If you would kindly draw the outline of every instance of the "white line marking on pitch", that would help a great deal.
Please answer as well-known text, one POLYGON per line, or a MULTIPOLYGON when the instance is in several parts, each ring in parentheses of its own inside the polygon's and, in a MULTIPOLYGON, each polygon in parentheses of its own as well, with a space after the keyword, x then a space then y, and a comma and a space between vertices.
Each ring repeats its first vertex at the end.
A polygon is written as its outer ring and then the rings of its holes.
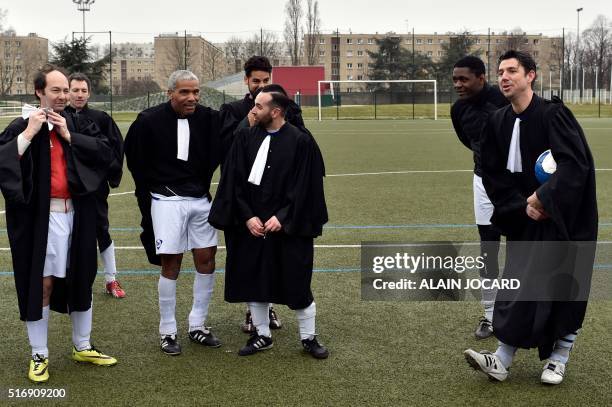
MULTIPOLYGON (((380 175, 407 174, 435 173, 455 173, 472 172, 473 170, 464 169, 454 170, 411 170, 397 171, 377 172, 355 173, 333 174, 326 175, 326 177, 338 177, 357 176, 380 175)), ((125 192, 113 193, 109 194, 109 197, 127 195, 132 194, 136 191, 127 191, 125 192)), ((595 171, 612 171, 612 168, 600 168, 595 171)), ((217 181, 210 184, 213 185, 218 185, 217 181)), ((6 212, 1 209, 0 214, 4 214, 6 212)))
MULTIPOLYGON (((329 249, 336 248, 359 248, 362 246, 359 244, 347 244, 345 245, 314 245, 315 248, 331 248, 329 249)), ((114 248, 117 250, 124 250, 128 251, 133 250, 144 250, 142 246, 118 246, 114 248)), ((10 251, 10 248, 6 247, 1 247, 0 251, 10 251)), ((225 250, 227 246, 216 246, 220 250, 225 250)))
MULTIPOLYGON (((429 246, 429 243, 383 243, 381 244, 375 244, 369 245, 366 247, 414 247, 429 246)), ((321 244, 319 245, 314 245, 315 248, 322 249, 341 249, 345 248, 350 249, 362 248, 362 244, 321 244)), ((114 248, 117 250, 144 250, 142 246, 119 246, 114 248)), ((464 246, 466 245, 471 246, 479 245, 479 242, 454 242, 457 244, 464 246)), ((597 244, 612 244, 612 241, 598 241, 597 244)), ((5 251, 10 251, 11 248, 3 247, 0 248, 0 252, 5 251)), ((227 246, 216 246, 220 250, 225 250, 227 246)), ((454 244, 452 241, 447 244, 454 244)), ((505 245, 504 241, 501 245, 505 245)))
POLYGON ((334 174, 326 175, 326 177, 340 177, 353 176, 376 175, 399 174, 406 174, 429 173, 445 173, 468 172, 473 172, 473 170, 406 170, 404 171, 395 171, 379 172, 357 173, 334 174))

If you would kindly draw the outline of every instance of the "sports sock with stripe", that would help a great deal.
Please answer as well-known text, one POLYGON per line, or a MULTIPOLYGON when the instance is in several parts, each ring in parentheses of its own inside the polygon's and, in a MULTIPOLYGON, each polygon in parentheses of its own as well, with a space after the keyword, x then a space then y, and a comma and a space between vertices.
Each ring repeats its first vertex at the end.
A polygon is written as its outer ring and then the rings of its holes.
POLYGON ((558 339, 555 343, 553 351, 549 359, 559 361, 565 365, 568 361, 570 352, 577 337, 577 332, 575 332, 570 334, 566 335, 562 338, 558 339))
POLYGON ((514 356, 516 352, 517 348, 506 344, 500 341, 499 342, 498 347, 494 354, 498 357, 505 368, 507 369, 511 366, 514 356))

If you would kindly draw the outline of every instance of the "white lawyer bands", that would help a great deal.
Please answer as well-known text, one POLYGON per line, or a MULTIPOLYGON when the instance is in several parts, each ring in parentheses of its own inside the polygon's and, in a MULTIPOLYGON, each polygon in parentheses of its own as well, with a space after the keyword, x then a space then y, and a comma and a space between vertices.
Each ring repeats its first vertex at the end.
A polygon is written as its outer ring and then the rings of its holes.
POLYGON ((189 124, 187 119, 177 119, 177 159, 185 161, 188 161, 189 152, 190 134, 189 124))

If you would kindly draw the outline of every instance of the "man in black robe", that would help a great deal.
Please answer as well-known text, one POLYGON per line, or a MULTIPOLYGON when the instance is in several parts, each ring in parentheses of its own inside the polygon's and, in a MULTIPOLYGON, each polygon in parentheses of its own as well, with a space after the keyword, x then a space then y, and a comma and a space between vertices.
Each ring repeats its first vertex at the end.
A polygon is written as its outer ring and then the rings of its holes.
MULTIPOLYGON (((254 101, 259 91, 271 81, 272 66, 268 58, 264 56, 252 56, 244 63, 244 71, 245 73, 244 82, 248 89, 248 93, 242 99, 222 105, 219 111, 226 112, 232 115, 239 124, 237 131, 244 127, 249 127, 254 125, 254 116, 248 114, 254 106, 254 101)), ((241 326, 243 332, 251 334, 255 331, 250 310, 247 307, 245 321, 241 326)), ((280 329, 282 324, 275 310, 270 305, 269 316, 271 329, 280 329)))
POLYGON ((516 278, 522 283, 519 290, 499 290, 496 299, 493 324, 499 346, 495 353, 465 350, 465 357, 472 367, 499 381, 505 380, 516 349, 538 347, 541 360, 548 359, 541 376, 541 382, 547 384, 561 384, 572 346, 584 319, 593 266, 598 223, 596 200, 594 163, 582 129, 572 114, 559 99, 545 100, 534 94, 532 88, 536 75, 536 64, 529 54, 519 51, 509 51, 500 57, 498 73, 500 88, 512 104, 495 112, 487 123, 481 148, 484 186, 495 207, 491 221, 507 238, 507 252, 503 278, 516 278), (539 155, 550 149, 558 167, 547 181, 540 185, 535 175, 535 165, 539 155))
POLYGON ((225 162, 219 187, 211 210, 210 223, 225 232, 227 250, 225 296, 227 302, 248 302, 256 331, 238 354, 245 356, 270 348, 273 344, 269 324, 269 303, 284 304, 296 311, 303 348, 314 357, 322 359, 328 357, 328 350, 317 341, 315 326, 316 307, 310 287, 313 267, 313 239, 321 234, 323 225, 327 222, 327 212, 323 189, 324 164, 320 151, 312 135, 285 121, 285 111, 291 103, 284 91, 278 91, 279 85, 267 85, 257 96, 252 113, 257 124, 238 133, 225 162))
POLYGON ((91 83, 88 77, 82 73, 74 73, 69 76, 70 98, 70 106, 66 107, 67 112, 80 116, 84 116, 95 123, 108 140, 113 152, 113 160, 108 172, 107 178, 96 192, 97 216, 97 238, 100 255, 104 267, 105 283, 105 292, 114 298, 125 298, 125 292, 116 278, 116 271, 115 248, 109 232, 108 205, 108 197, 111 189, 119 186, 122 177, 123 161, 123 140, 120 130, 112 118, 103 111, 92 109, 88 106, 88 101, 91 94, 91 83))
MULTIPOLYGON (((481 254, 485 259, 485 267, 481 269, 480 277, 484 281, 498 278, 499 272, 498 258, 500 238, 500 232, 491 225, 490 219, 493 212, 493 205, 487 195, 482 182, 480 139, 489 116, 493 112, 509 103, 498 89, 489 85, 485 78, 485 65, 480 58, 473 56, 465 56, 455 63, 452 76, 454 87, 459 97, 451 108, 451 117, 454 129, 460 141, 473 152, 474 167, 473 188, 475 218, 481 242, 481 254)), ((481 302, 484 308, 484 312, 474 333, 477 339, 485 339, 491 336, 493 332, 492 325, 495 295, 496 290, 491 288, 482 288, 481 293, 482 297, 481 302)))
POLYGON ((34 382, 46 382, 49 376, 47 339, 50 309, 62 313, 71 313, 73 343, 72 358, 76 361, 108 366, 116 364, 116 359, 103 354, 91 346, 90 337, 92 322, 92 286, 97 273, 95 213, 96 207, 94 193, 104 179, 112 158, 109 143, 94 123, 64 112, 68 96, 68 81, 63 72, 50 64, 38 71, 34 79, 35 93, 41 104, 40 108, 24 107, 24 118, 15 119, 0 135, 0 187, 5 199, 7 228, 10 244, 21 320, 25 321, 32 351, 28 378, 34 382))
MULTIPOLYGON (((251 110, 254 106, 254 100, 258 91, 271 82, 271 74, 273 68, 268 58, 264 56, 252 56, 244 63, 244 71, 245 73, 244 82, 248 89, 248 93, 242 99, 222 105, 220 110, 229 112, 237 121, 241 121, 246 118, 251 110)), ((252 121, 252 117, 247 119, 252 121)))
POLYGON ((231 137, 236 123, 230 116, 199 104, 199 80, 191 71, 180 70, 170 74, 168 86, 169 101, 141 112, 131 126, 125 140, 125 152, 128 168, 131 172, 136 185, 136 195, 142 216, 141 225, 143 229, 141 240, 151 264, 161 265, 161 273, 158 284, 160 315, 160 348, 167 355, 178 355, 182 352, 177 337, 177 325, 175 316, 176 298, 176 286, 184 252, 192 251, 196 270, 193 287, 193 303, 189 318, 188 335, 191 341, 209 347, 218 347, 222 344, 205 324, 214 286, 215 257, 217 246, 217 232, 208 222, 211 198, 209 190, 213 174, 223 159, 223 145, 231 143, 225 137, 231 137))

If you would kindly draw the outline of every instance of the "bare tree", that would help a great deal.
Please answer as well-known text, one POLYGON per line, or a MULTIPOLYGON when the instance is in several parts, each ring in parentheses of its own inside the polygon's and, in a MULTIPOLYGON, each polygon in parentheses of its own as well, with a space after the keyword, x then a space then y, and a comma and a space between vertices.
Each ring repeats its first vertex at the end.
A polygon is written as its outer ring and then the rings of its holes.
POLYGON ((11 94, 12 87, 15 82, 17 76, 16 63, 16 57, 17 53, 14 49, 5 46, 0 56, 0 95, 6 95, 11 94))
POLYGON ((193 64, 192 52, 190 50, 190 45, 189 38, 177 35, 176 37, 170 37, 164 41, 168 41, 167 51, 166 51, 164 67, 166 72, 162 75, 167 78, 173 71, 184 69, 190 69, 193 64))
POLYGON ((573 75, 577 62, 577 57, 576 36, 572 33, 568 33, 565 38, 564 53, 564 88, 569 89, 570 83, 573 87, 574 83, 573 75))
POLYGON ((595 85, 595 72, 601 81, 603 76, 609 72, 610 66, 610 61, 612 54, 612 21, 602 15, 598 15, 589 28, 583 32, 584 44, 582 52, 583 56, 582 60, 591 77, 588 79, 595 85))
POLYGON ((277 36, 274 32, 268 31, 261 31, 260 34, 254 34, 250 39, 245 42, 244 51, 241 59, 245 60, 254 55, 264 56, 270 59, 270 60, 277 59, 282 55, 282 45, 279 41, 277 36))
POLYGON ((171 49, 171 57, 174 63, 174 70, 183 69, 189 69, 192 63, 192 53, 191 53, 189 40, 184 37, 178 37, 173 40, 173 45, 171 49))
POLYGON ((242 38, 235 36, 231 36, 225 44, 225 52, 228 63, 232 68, 233 72, 236 73, 241 71, 241 61, 244 54, 245 42, 242 38))
MULTIPOLYGON (((4 41, 0 46, 0 95, 6 95, 11 93, 11 91, 15 77, 16 72, 15 65, 16 53, 12 48, 9 41, 4 41)), ((7 11, 0 8, 0 34, 10 35, 14 35, 14 31, 10 28, 5 31, 5 22, 7 11)))
POLYGON ((560 71, 564 63, 564 55, 563 42, 562 38, 555 38, 551 40, 551 49, 549 65, 552 71, 560 71))
POLYGON ((306 26, 305 47, 305 51, 308 65, 314 65, 318 63, 318 46, 321 35, 321 22, 319 13, 318 2, 317 0, 307 0, 306 26))
POLYGON ((4 22, 6 18, 7 12, 7 10, 5 9, 1 9, 0 7, 0 33, 4 32, 4 22))
POLYGON ((155 79, 162 89, 166 89, 168 76, 174 71, 187 68, 193 70, 193 50, 190 49, 190 37, 185 37, 177 33, 175 34, 163 34, 155 39, 154 48, 155 46, 155 79))
POLYGON ((525 32, 519 27, 515 27, 510 33, 506 40, 506 46, 507 50, 519 50, 529 52, 531 51, 531 46, 525 32))
POLYGON ((292 65, 299 65, 300 61, 302 44, 301 43, 301 34, 302 32, 301 23, 303 15, 302 4, 302 0, 288 0, 285 7, 286 17, 284 33, 285 42, 288 50, 291 57, 292 65))
POLYGON ((201 56, 202 60, 202 71, 203 79, 211 80, 215 80, 225 75, 228 66, 225 63, 223 50, 216 46, 210 43, 207 43, 204 48, 201 56))
POLYGON ((46 54, 42 52, 40 48, 30 41, 24 43, 22 55, 21 71, 25 86, 25 93, 27 94, 34 93, 33 84, 34 75, 47 61, 45 57, 46 54))
POLYGON ((8 35, 12 35, 12 36, 16 35, 16 31, 15 30, 12 26, 7 26, 6 23, 6 17, 8 14, 8 10, 0 8, 0 34, 8 35))

